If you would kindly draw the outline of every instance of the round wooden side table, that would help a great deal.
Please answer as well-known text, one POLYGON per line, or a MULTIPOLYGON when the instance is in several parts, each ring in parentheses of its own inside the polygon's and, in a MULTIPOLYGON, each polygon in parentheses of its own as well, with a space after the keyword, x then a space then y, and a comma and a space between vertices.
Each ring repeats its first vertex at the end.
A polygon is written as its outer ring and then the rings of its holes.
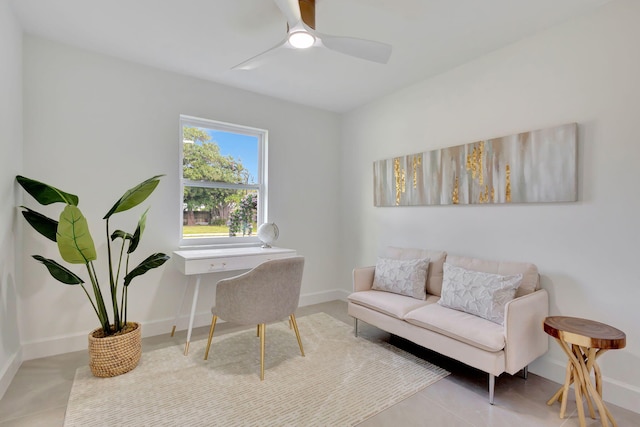
POLYGON ((602 399, 602 383, 601 372, 596 360, 608 350, 625 348, 626 342, 626 337, 625 333, 611 326, 598 322, 586 319, 562 316, 551 316, 544 320, 543 326, 546 333, 555 338, 569 359, 566 370, 565 383, 546 404, 551 405, 557 400, 561 401, 560 418, 564 418, 570 385, 575 382, 574 388, 577 408, 581 427, 585 427, 586 423, 582 397, 585 396, 591 418, 595 419, 594 403, 598 410, 602 426, 609 427, 608 419, 616 427, 618 426, 602 399), (595 381, 595 386, 590 378, 593 370, 595 381))

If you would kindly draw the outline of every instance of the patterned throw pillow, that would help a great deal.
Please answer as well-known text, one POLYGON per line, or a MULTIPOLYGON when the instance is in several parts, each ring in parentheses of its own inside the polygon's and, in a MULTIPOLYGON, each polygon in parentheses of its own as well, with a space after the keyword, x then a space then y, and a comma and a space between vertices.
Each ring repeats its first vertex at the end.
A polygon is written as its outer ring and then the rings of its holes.
POLYGON ((404 295, 423 300, 426 300, 426 281, 428 268, 430 260, 428 258, 418 259, 409 259, 401 260, 386 258, 378 258, 375 268, 374 279, 372 289, 385 291, 404 295))
POLYGON ((522 274, 504 276, 496 274, 474 271, 451 265, 445 262, 442 291, 442 295, 438 303, 443 306, 472 314, 502 325, 504 321, 504 311, 506 303, 514 298, 516 291, 522 280, 522 274))

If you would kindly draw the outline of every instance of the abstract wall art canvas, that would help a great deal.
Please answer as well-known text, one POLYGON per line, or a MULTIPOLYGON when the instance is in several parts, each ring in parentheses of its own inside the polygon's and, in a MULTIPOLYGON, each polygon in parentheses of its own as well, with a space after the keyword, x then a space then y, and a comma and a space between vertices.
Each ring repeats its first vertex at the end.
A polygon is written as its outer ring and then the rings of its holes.
POLYGON ((373 164, 374 190, 374 206, 412 206, 429 205, 570 202, 577 201, 577 123, 572 123, 550 128, 538 130, 451 147, 377 161, 373 164))

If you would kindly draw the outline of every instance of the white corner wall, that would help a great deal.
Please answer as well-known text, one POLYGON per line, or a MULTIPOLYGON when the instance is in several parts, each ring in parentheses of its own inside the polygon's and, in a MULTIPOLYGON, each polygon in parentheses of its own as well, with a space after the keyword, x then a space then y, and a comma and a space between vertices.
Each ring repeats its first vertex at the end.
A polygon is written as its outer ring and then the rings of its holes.
POLYGON ((18 234, 16 205, 20 203, 20 197, 15 184, 15 175, 21 172, 22 160, 22 32, 7 0, 0 0, 0 95, 0 169, 0 242, 0 398, 2 397, 21 362, 17 288, 20 281, 19 257, 14 256, 20 249, 20 238, 18 234))
MULTIPOLYGON (((640 285, 635 269, 640 253, 640 189, 640 146, 638 127, 640 108, 640 1, 618 0, 592 13, 505 48, 347 114, 344 118, 343 141, 342 249, 343 259, 341 275, 343 284, 354 266, 373 264, 379 251, 387 245, 440 249, 453 253, 485 258, 533 262, 539 266, 542 286, 550 292, 551 314, 584 317, 610 324, 627 333, 627 348, 609 352, 600 359, 605 381, 605 400, 635 411, 640 407, 640 285), (571 122, 579 123, 579 199, 578 203, 380 208, 373 208, 372 164, 376 160, 476 141, 571 122)), ((533 372, 563 383, 566 358, 553 341, 549 352, 530 367, 533 372)))
MULTIPOLYGON (((169 253, 178 248, 180 196, 178 183, 179 163, 179 115, 183 114, 267 129, 269 133, 269 220, 278 223, 280 230, 279 246, 293 248, 306 257, 302 293, 304 301, 311 303, 335 298, 338 233, 317 233, 315 228, 320 223, 328 230, 337 230, 339 214, 339 115, 289 103, 244 91, 139 65, 30 36, 24 36, 24 174, 78 195, 83 212, 90 220, 90 227, 99 252, 98 269, 105 287, 106 247, 102 217, 125 190, 156 174, 166 174, 157 190, 144 205, 151 207, 136 264, 153 251, 169 253)), ((59 259, 55 246, 28 228, 24 234, 24 285, 20 292, 22 342, 25 359, 86 348, 86 334, 99 324, 81 288, 64 286, 50 278, 45 268, 31 259, 32 253, 59 259)), ((129 318, 143 323, 143 335, 169 333, 186 282, 171 262, 137 279, 129 289, 129 318)), ((195 326, 209 324, 215 277, 203 278, 195 326)), ((133 231, 141 210, 114 216, 112 227, 133 231)), ((179 329, 185 329, 189 303, 184 307, 179 329)), ((25 204, 36 207, 32 199, 25 195, 25 204)), ((48 214, 58 216, 59 209, 53 207, 48 214)), ((82 266, 73 270, 85 276, 82 266)))

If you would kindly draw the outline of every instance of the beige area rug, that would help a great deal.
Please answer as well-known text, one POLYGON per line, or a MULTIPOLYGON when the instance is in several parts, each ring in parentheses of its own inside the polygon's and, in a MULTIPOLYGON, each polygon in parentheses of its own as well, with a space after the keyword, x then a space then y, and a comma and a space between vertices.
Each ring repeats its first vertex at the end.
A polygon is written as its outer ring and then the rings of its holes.
POLYGON ((126 374, 113 378, 97 378, 92 376, 88 367, 78 368, 70 395, 64 426, 68 427, 109 426, 343 426, 354 425, 378 413, 446 376, 448 372, 389 344, 354 337, 352 327, 323 313, 298 318, 298 323, 306 355, 301 357, 295 335, 286 322, 268 325, 266 331, 265 381, 261 382, 259 376, 259 342, 255 329, 214 337, 208 362, 203 360, 206 340, 191 342, 189 357, 182 356, 183 346, 175 346, 144 353, 137 368, 126 374))

